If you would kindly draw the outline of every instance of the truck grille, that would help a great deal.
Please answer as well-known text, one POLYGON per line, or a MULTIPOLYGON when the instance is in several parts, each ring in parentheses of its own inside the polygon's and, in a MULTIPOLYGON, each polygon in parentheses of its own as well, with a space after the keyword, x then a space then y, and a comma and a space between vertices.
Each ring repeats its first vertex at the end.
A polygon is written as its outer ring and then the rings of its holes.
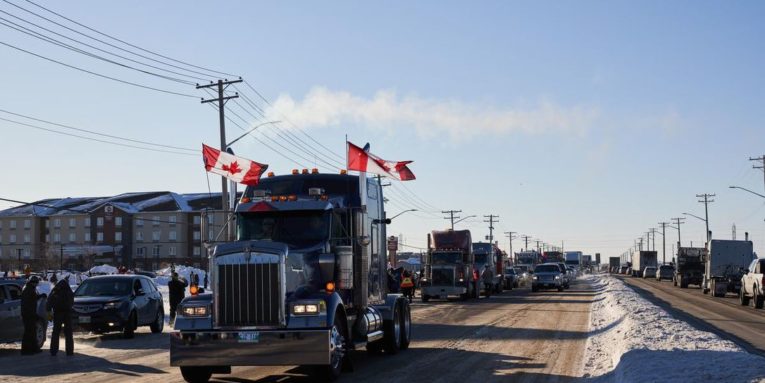
POLYGON ((446 268, 433 268, 432 271, 432 281, 434 286, 454 286, 454 269, 446 268))
POLYGON ((253 326, 280 326, 281 292, 280 294, 279 263, 263 263, 261 264, 226 264, 218 265, 218 325, 223 326, 234 326, 238 327, 253 326))

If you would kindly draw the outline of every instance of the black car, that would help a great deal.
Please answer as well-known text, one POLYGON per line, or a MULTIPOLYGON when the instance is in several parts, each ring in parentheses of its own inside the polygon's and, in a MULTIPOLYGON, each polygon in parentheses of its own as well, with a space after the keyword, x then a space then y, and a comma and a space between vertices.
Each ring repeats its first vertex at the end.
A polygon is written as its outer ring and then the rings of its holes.
POLYGON ((79 285, 74 294, 73 323, 82 330, 99 333, 115 331, 122 331, 125 338, 133 338, 136 327, 145 325, 150 326, 152 333, 161 333, 164 325, 164 309, 162 296, 154 283, 150 278, 140 275, 108 275, 88 278, 79 285))

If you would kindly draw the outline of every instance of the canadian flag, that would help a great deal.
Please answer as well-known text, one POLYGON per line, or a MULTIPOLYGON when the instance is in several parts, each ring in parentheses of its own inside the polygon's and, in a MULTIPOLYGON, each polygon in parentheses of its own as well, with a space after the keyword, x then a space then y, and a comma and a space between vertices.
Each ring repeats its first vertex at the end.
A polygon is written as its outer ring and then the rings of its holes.
POLYGON ((347 141, 347 169, 376 174, 383 176, 389 177, 403 181, 414 180, 415 176, 407 166, 411 161, 387 161, 378 157, 347 141))
POLYGON ((262 174, 267 168, 268 164, 262 164, 227 153, 203 144, 203 157, 205 168, 208 172, 214 173, 225 177, 233 181, 247 185, 257 185, 262 174))

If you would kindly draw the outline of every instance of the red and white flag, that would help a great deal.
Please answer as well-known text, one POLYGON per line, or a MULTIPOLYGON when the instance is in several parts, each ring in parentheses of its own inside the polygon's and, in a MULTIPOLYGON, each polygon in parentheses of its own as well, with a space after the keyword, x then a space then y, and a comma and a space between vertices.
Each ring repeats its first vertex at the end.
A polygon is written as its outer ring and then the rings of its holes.
POLYGON ((205 168, 208 172, 214 173, 225 177, 233 181, 247 185, 257 185, 262 174, 267 168, 268 164, 262 164, 227 153, 203 144, 203 157, 205 168))
POLYGON ((386 161, 347 141, 347 169, 376 174, 396 179, 403 181, 414 180, 415 176, 406 165, 413 161, 386 161))

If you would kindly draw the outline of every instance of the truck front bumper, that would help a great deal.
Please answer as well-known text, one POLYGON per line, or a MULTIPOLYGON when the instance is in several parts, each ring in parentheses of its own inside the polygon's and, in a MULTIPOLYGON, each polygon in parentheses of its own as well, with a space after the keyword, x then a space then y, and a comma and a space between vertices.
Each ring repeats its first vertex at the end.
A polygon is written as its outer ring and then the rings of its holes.
POLYGON ((268 330, 264 331, 187 331, 170 333, 170 366, 268 366, 291 365, 328 365, 330 361, 330 330, 268 330))
POLYGON ((424 286, 420 288, 423 295, 434 296, 446 297, 450 295, 459 295, 467 293, 467 288, 462 286, 424 286))

